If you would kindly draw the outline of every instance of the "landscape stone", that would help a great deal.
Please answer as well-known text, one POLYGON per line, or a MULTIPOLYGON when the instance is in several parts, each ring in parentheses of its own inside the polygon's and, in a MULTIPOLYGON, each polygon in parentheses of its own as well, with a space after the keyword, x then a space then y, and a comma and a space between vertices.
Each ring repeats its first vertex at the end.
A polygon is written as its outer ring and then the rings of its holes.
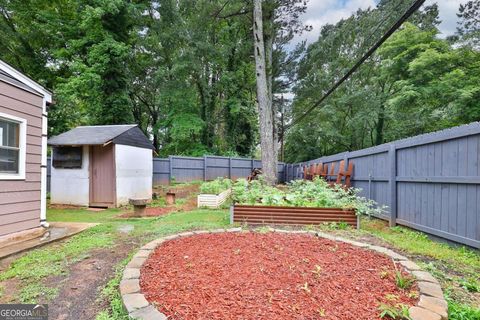
POLYGON ((423 308, 417 307, 412 307, 409 309, 409 313, 412 320, 441 320, 441 316, 433 312, 423 308))
POLYGON ((415 263, 409 260, 404 260, 406 261, 400 261, 400 264, 408 270, 411 271, 417 271, 421 270, 419 266, 415 263))
POLYGON ((164 314, 160 312, 151 305, 148 306, 140 309, 138 309, 129 314, 131 318, 137 319, 148 320, 166 320, 167 318, 164 314))
POLYGON ((125 294, 122 296, 124 305, 128 312, 132 312, 138 309, 140 309, 148 306, 149 304, 147 300, 145 298, 143 294, 137 293, 134 293, 130 294, 125 294))
POLYGON ((172 240, 180 237, 178 236, 180 235, 175 234, 174 235, 170 235, 170 236, 163 237, 163 240, 166 241, 172 240))
POLYGON ((146 260, 146 258, 144 257, 140 258, 134 258, 128 263, 127 268, 140 268, 146 260))
POLYGON ((438 284, 438 280, 433 277, 430 273, 422 271, 413 271, 412 274, 418 279, 416 280, 430 282, 438 284))
POLYGON ((443 300, 443 293, 441 289, 440 285, 433 283, 421 281, 419 283, 418 281, 418 286, 420 293, 421 294, 439 298, 443 300))
POLYGON ((136 268, 126 268, 124 271, 123 275, 123 279, 138 279, 140 276, 140 269, 136 268))
POLYGON ((398 261, 404 260, 408 260, 408 258, 395 252, 391 250, 388 250, 387 248, 386 254, 390 257, 395 260, 400 260, 398 261))
POLYGON ((197 231, 193 231, 194 234, 205 234, 210 233, 209 231, 205 230, 199 230, 197 231))
POLYGON ((209 231, 211 233, 221 233, 225 232, 225 229, 214 229, 209 231))
POLYGON ((129 279, 125 280, 122 280, 120 283, 120 291, 122 295, 127 294, 140 292, 140 288, 139 281, 138 279, 129 279))
POLYGON ((166 240, 161 239, 157 239, 157 240, 152 241, 142 247, 142 249, 147 250, 152 250, 157 249, 155 248, 166 240))
POLYGON ((353 241, 355 240, 346 239, 342 239, 342 243, 343 242, 350 244, 354 246, 361 247, 367 247, 370 245, 361 242, 353 241))
POLYGON ((448 307, 447 302, 443 299, 421 295, 419 301, 418 306, 423 308, 434 312, 440 315, 442 319, 443 320, 447 320, 448 318, 448 307))
POLYGON ((194 235, 194 233, 192 232, 185 232, 177 234, 178 237, 185 237, 194 235))
POLYGON ((240 227, 236 227, 238 228, 231 228, 225 230, 228 232, 241 232, 242 230, 242 228, 240 227))
POLYGON ((147 250, 142 248, 142 249, 137 252, 133 257, 134 258, 147 258, 150 254, 152 250, 147 250))

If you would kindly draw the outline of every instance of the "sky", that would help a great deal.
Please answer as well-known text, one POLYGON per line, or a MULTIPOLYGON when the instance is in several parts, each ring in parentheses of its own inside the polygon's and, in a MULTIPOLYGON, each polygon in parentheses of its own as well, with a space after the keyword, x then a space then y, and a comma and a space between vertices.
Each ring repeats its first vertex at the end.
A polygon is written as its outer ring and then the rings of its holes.
MULTIPOLYGON (((312 31, 302 34, 298 40, 302 39, 306 39, 308 43, 314 42, 318 37, 320 29, 323 25, 330 23, 335 23, 343 18, 346 18, 360 8, 365 9, 369 7, 374 7, 377 1, 375 0, 309 0, 307 4, 307 12, 301 17, 304 23, 313 27, 312 31)), ((424 6, 437 3, 439 7, 439 14, 441 22, 439 28, 442 34, 439 36, 445 37, 454 33, 456 29, 458 7, 462 3, 466 3, 468 0, 427 0, 424 6)), ((406 0, 397 0, 401 2, 406 0)))

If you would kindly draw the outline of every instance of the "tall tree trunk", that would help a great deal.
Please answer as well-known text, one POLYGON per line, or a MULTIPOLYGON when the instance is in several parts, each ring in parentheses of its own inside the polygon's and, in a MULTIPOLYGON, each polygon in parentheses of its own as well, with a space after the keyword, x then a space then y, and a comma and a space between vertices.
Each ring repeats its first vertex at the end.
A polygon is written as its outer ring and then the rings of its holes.
POLYGON ((269 92, 269 88, 266 69, 266 62, 265 47, 263 29, 262 6, 262 0, 254 0, 253 22, 254 42, 254 49, 256 68, 257 97, 259 118, 262 161, 262 168, 265 179, 269 184, 276 184, 276 172, 277 162, 275 149, 277 144, 274 140, 274 130, 272 106, 269 92))
POLYGON ((375 129, 376 133, 375 140, 375 145, 379 145, 384 143, 384 135, 385 115, 385 108, 384 104, 382 104, 379 111, 377 122, 375 129))

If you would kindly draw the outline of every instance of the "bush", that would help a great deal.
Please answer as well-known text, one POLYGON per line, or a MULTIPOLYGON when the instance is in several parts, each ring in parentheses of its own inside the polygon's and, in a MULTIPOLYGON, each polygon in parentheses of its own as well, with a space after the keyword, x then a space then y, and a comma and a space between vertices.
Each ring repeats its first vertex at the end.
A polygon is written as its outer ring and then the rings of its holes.
POLYGON ((330 187, 325 180, 318 178, 313 181, 301 180, 296 180, 289 183, 286 187, 281 189, 268 185, 260 178, 249 183, 244 179, 237 180, 233 185, 233 199, 235 203, 246 205, 294 206, 297 207, 320 207, 333 208, 356 209, 358 214, 378 214, 383 212, 386 207, 378 207, 376 202, 367 199, 358 195, 360 190, 352 188, 348 190, 338 187, 330 187))
POLYGON ((218 178, 212 181, 203 183, 200 187, 200 192, 203 194, 218 194, 224 191, 229 189, 232 185, 232 181, 229 179, 222 178, 218 178))

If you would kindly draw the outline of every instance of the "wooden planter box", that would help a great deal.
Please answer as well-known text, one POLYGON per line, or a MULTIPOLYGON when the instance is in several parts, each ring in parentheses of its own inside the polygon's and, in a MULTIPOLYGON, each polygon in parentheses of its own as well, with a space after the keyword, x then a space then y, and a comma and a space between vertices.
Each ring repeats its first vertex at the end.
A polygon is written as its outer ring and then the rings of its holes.
POLYGON ((201 194, 197 196, 197 207, 218 208, 228 199, 228 197, 231 193, 231 189, 229 189, 217 195, 213 194, 201 194))
POLYGON ((359 228, 359 218, 356 214, 354 209, 328 208, 298 207, 264 206, 235 205, 231 207, 230 216, 230 223, 234 222, 251 224, 272 225, 316 225, 325 223, 340 222, 344 222, 354 227, 359 228))

